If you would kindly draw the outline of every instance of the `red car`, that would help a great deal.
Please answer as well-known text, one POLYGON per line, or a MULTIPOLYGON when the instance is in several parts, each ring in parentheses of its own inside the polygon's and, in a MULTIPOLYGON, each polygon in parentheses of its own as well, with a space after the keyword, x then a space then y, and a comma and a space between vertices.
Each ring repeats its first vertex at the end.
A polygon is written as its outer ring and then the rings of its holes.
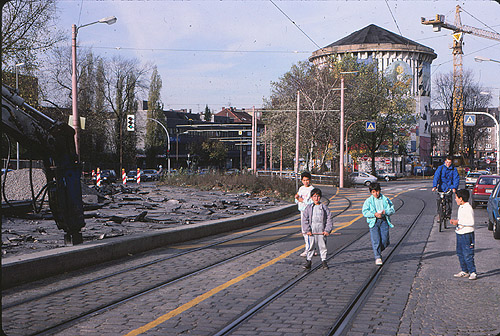
POLYGON ((470 203, 473 208, 476 208, 479 203, 486 203, 488 200, 493 190, 497 184, 500 180, 500 175, 481 175, 478 179, 472 191, 472 194, 470 199, 470 203))

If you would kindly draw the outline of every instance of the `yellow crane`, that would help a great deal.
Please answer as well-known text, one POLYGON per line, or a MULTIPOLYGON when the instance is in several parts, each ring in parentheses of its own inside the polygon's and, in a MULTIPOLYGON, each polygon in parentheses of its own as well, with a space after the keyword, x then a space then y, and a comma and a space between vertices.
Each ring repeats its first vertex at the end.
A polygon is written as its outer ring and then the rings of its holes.
POLYGON ((464 114, 463 97, 463 63, 462 58, 463 52, 462 48, 463 44, 463 35, 468 34, 493 40, 500 41, 500 34, 486 30, 466 25, 462 25, 460 15, 461 7, 457 4, 455 14, 455 25, 445 22, 445 15, 436 14, 435 19, 428 20, 422 17, 420 22, 425 25, 432 25, 435 32, 440 32, 442 27, 453 31, 453 44, 452 48, 453 60, 453 76, 454 84, 452 108, 456 124, 460 125, 460 144, 463 139, 463 124, 461 120, 464 114))

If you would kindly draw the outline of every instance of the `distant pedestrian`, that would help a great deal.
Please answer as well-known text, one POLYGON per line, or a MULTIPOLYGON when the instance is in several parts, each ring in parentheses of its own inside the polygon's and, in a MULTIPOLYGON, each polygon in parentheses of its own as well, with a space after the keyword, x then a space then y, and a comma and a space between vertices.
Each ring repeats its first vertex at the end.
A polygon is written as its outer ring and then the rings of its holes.
POLYGON ((379 183, 376 182, 369 185, 369 189, 371 196, 366 199, 363 205, 362 212, 363 215, 366 219, 370 230, 371 240, 376 265, 383 265, 381 253, 390 245, 389 228, 393 227, 389 217, 395 212, 393 204, 390 199, 381 193, 381 188, 379 183))
MULTIPOLYGON (((312 175, 308 172, 302 172, 301 175, 301 179, 302 185, 295 196, 295 203, 298 204, 298 209, 301 214, 301 221, 303 216, 303 212, 308 204, 312 203, 311 196, 311 192, 314 188, 311 183, 312 175)), ((304 252, 299 255, 305 257, 307 253, 308 247, 308 240, 306 232, 302 231, 305 243, 305 248, 304 252)))
POLYGON ((461 271, 453 276, 455 277, 467 277, 471 280, 476 280, 477 278, 476 269, 474 259, 475 238, 474 229, 474 211, 472 207, 468 202, 469 198, 469 191, 465 189, 461 189, 456 192, 455 199, 456 202, 459 207, 457 218, 456 220, 451 219, 449 224, 456 226, 456 252, 460 263, 461 271))
POLYGON ((308 248, 306 252, 306 263, 304 268, 309 269, 311 268, 312 259, 316 245, 319 249, 319 253, 322 261, 322 266, 324 269, 328 269, 328 265, 326 260, 327 256, 327 248, 326 241, 333 228, 333 216, 327 205, 322 203, 321 202, 322 193, 320 189, 314 188, 311 192, 312 203, 306 206, 305 210, 303 212, 301 224, 302 228, 302 232, 306 233, 307 240, 306 245, 308 248))

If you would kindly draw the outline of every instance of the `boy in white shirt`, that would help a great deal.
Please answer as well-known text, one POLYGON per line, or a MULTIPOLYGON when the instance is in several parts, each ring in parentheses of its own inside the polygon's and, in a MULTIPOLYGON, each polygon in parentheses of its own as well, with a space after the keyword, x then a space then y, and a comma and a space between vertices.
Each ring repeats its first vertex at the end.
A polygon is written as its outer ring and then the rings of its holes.
POLYGON ((475 236, 474 233, 474 212, 471 206, 468 202, 469 198, 469 191, 465 189, 461 189, 456 192, 455 199, 456 202, 459 206, 457 220, 450 219, 450 224, 456 226, 456 236, 457 240, 456 247, 456 251, 460 264, 462 270, 453 276, 456 277, 467 277, 471 280, 476 280, 477 278, 476 269, 474 259, 475 236))
MULTIPOLYGON (((308 172, 303 172, 301 175, 301 182, 304 184, 299 189, 295 197, 295 203, 298 204, 298 209, 301 214, 301 222, 303 218, 303 212, 308 204, 312 203, 311 196, 311 192, 314 188, 311 183, 312 175, 308 172)), ((305 251, 299 256, 305 257, 309 248, 309 240, 306 232, 302 231, 305 243, 305 251)))

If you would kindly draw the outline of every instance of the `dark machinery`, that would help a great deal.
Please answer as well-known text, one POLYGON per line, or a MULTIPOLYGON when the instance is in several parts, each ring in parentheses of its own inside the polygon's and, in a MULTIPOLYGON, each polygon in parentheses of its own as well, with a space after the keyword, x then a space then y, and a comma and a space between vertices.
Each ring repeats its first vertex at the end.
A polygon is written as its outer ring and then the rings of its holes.
POLYGON ((2 124, 3 132, 13 138, 32 153, 33 158, 43 160, 44 169, 47 180, 47 186, 49 198, 49 205, 58 228, 65 231, 65 243, 79 244, 83 242, 81 228, 85 226, 83 208, 81 185, 81 167, 76 154, 74 139, 74 130, 69 125, 54 120, 29 105, 9 87, 2 85, 2 124))

